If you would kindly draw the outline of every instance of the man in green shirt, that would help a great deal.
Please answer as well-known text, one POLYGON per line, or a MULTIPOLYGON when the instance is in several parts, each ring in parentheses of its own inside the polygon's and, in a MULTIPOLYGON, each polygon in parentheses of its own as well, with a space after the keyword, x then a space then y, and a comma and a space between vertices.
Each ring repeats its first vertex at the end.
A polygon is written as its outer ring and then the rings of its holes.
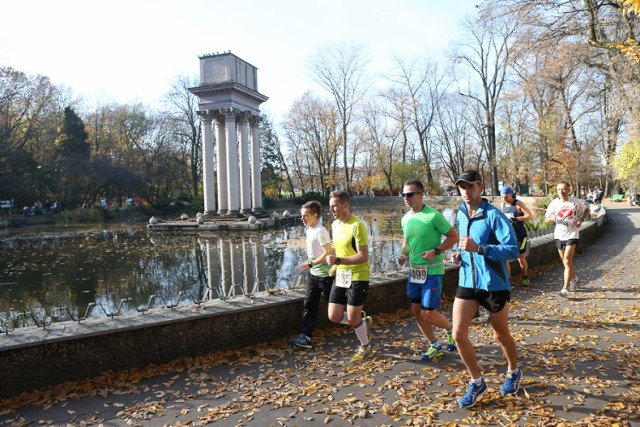
POLYGON ((444 355, 442 347, 433 331, 433 326, 441 327, 447 331, 447 350, 456 351, 456 345, 451 333, 452 326, 445 316, 438 311, 441 301, 442 281, 444 273, 444 262, 442 253, 455 245, 458 241, 458 234, 452 226, 440 212, 424 204, 423 200, 424 188, 420 181, 414 179, 405 182, 402 195, 406 206, 410 208, 401 221, 404 236, 401 254, 397 262, 402 266, 409 259, 410 269, 407 290, 407 294, 411 302, 412 312, 421 331, 430 343, 429 349, 422 355, 422 361, 432 361, 440 358, 444 355), (445 236, 444 242, 441 236, 445 236))

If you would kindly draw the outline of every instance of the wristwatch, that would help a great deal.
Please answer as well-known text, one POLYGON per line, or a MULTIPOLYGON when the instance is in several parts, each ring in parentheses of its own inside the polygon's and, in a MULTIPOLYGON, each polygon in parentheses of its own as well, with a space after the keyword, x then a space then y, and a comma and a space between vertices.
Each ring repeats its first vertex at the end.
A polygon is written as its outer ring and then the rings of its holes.
POLYGON ((310 259, 307 263, 308 267, 311 268, 313 267, 313 261, 311 260, 310 259))
POLYGON ((485 251, 484 247, 482 245, 478 245, 477 253, 481 255, 484 255, 485 251))
POLYGON ((438 248, 440 247, 435 247, 434 252, 435 250, 435 254, 436 256, 441 254, 443 252, 438 248))
POLYGON ((341 259, 337 257, 336 256, 335 265, 340 265, 341 263, 341 259))

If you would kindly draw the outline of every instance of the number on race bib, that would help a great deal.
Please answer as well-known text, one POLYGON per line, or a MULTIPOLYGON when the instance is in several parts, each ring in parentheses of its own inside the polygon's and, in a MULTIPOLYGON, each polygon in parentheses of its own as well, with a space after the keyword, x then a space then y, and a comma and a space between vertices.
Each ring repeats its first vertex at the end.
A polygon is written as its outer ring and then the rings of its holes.
POLYGON ((335 284, 337 287, 346 288, 350 288, 351 286, 352 278, 352 274, 351 270, 347 270, 341 269, 338 268, 336 272, 336 277, 335 284))
POLYGON ((423 284, 426 282, 427 278, 427 268, 423 267, 422 268, 412 267, 411 270, 411 282, 414 283, 419 284, 423 284))

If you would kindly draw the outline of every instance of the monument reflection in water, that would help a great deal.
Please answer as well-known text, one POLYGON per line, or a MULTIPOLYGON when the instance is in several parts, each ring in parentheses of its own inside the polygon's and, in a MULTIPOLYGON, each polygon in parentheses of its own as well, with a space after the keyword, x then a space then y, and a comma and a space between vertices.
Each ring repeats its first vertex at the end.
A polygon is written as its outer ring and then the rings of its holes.
MULTIPOLYGON (((63 313, 53 320, 70 320, 58 307, 67 307, 74 317, 82 317, 92 303, 96 304, 89 312, 91 316, 105 317, 120 310, 124 313, 202 301, 254 295, 265 290, 292 287, 299 283, 300 275, 298 266, 305 258, 304 227, 300 226, 256 232, 223 232, 207 235, 148 234, 145 228, 116 227, 112 229, 40 235, 6 237, 0 240, 0 318, 10 319, 22 312, 34 312, 51 317, 56 310, 63 313)), ((370 237, 370 262, 372 272, 395 270, 401 243, 400 217, 403 213, 400 209, 393 211, 370 211, 358 213, 367 225, 370 237)), ((332 218, 324 217, 325 224, 330 224, 332 218)))

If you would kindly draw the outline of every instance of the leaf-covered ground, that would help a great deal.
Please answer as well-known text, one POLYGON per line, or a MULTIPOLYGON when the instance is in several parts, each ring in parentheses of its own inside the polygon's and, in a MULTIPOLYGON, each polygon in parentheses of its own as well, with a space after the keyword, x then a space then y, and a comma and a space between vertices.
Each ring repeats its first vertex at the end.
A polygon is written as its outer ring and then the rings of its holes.
MULTIPOLYGON (((285 339, 244 349, 211 354, 129 372, 109 373, 90 380, 64 384, 49 390, 25 394, 0 402, 0 425, 190 426, 211 424, 230 426, 305 426, 309 425, 400 426, 442 425, 451 426, 502 425, 539 426, 640 426, 640 275, 640 236, 636 233, 640 222, 640 210, 620 210, 614 212, 605 234, 576 257, 575 263, 581 279, 579 290, 567 300, 559 296, 562 268, 559 263, 534 271, 532 285, 527 289, 515 287, 510 318, 524 376, 521 391, 515 397, 501 397, 498 391, 504 379, 505 362, 482 312, 471 329, 479 360, 490 390, 472 410, 458 408, 456 400, 466 389, 469 379, 457 353, 448 353, 437 363, 420 363, 419 356, 426 346, 407 311, 374 316, 374 357, 356 366, 348 362, 356 346, 355 334, 340 326, 316 332, 314 350, 294 349, 285 339)), ((448 314, 452 305, 447 300, 442 310, 448 314)))

